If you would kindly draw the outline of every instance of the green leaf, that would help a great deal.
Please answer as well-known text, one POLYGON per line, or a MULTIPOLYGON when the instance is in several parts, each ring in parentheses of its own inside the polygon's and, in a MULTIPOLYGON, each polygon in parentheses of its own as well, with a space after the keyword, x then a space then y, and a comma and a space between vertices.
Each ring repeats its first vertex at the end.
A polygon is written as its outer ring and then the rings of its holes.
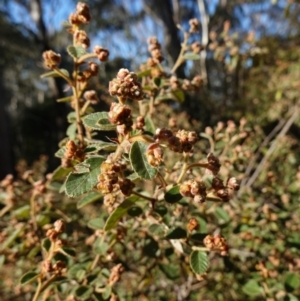
POLYGON ((25 205, 17 209, 12 212, 13 216, 18 219, 26 219, 30 217, 30 207, 29 205, 25 205))
POLYGON ((73 123, 76 122, 76 113, 73 111, 71 112, 67 115, 67 119, 69 123, 73 123))
POLYGON ((174 280, 180 277, 180 266, 177 264, 159 264, 159 267, 162 271, 169 279, 174 280))
POLYGON ((201 275, 205 273, 207 271, 209 263, 207 253, 203 251, 201 251, 195 250, 197 251, 193 251, 190 256, 190 265, 195 274, 201 275))
POLYGON ((103 131, 111 131, 116 129, 116 125, 110 123, 110 122, 108 118, 108 113, 106 112, 96 112, 98 113, 93 113, 86 116, 82 119, 83 122, 86 127, 89 128, 96 130, 103 131))
POLYGON ((74 140, 76 137, 77 126, 76 123, 73 123, 69 125, 67 129, 66 133, 70 140, 74 140))
POLYGON ((76 197, 81 195, 89 191, 97 184, 98 180, 98 176, 100 173, 100 167, 101 163, 106 159, 103 157, 92 157, 94 158, 89 158, 83 162, 89 165, 89 172, 81 174, 79 174, 71 173, 66 180, 65 189, 66 194, 70 197, 76 197))
POLYGON ((217 218, 220 224, 222 224, 226 223, 230 221, 230 217, 226 211, 222 208, 221 207, 217 207, 215 210, 215 215, 217 218))
POLYGON ((145 128, 147 132, 154 134, 156 129, 152 119, 148 114, 145 118, 145 128))
POLYGON ((300 286, 300 280, 299 275, 298 275, 294 273, 288 273, 285 279, 285 286, 287 291, 292 291, 296 289, 300 286))
POLYGON ((61 148, 55 153, 55 157, 62 158, 66 157, 65 156, 66 148, 65 146, 61 148))
POLYGON ((66 247, 62 247, 64 248, 59 249, 59 252, 64 255, 68 257, 72 257, 71 258, 76 256, 76 253, 74 249, 72 248, 66 247))
POLYGON ((51 242, 51 241, 47 238, 43 240, 42 245, 42 246, 46 251, 47 253, 49 251, 52 243, 51 242))
POLYGON ((159 206, 155 206, 154 211, 156 212, 162 217, 167 214, 168 210, 165 206, 161 205, 159 206))
MULTIPOLYGON (((50 72, 45 73, 40 76, 41 78, 56 77, 61 77, 61 76, 58 72, 54 71, 50 71, 50 72)), ((59 69, 62 73, 68 77, 69 77, 69 72, 65 69, 59 69)))
POLYGON ((93 229, 103 229, 104 225, 104 221, 103 218, 97 218, 90 220, 88 223, 88 227, 89 227, 93 229))
POLYGON ((21 285, 27 284, 32 282, 36 280, 38 278, 39 274, 35 272, 29 272, 25 274, 21 277, 20 281, 21 285))
POLYGON ((51 181, 55 181, 63 179, 74 169, 70 167, 71 168, 65 168, 61 166, 60 165, 57 169, 56 168, 52 174, 52 176, 51 181))
POLYGON ((84 196, 77 204, 77 208, 79 209, 98 200, 102 198, 102 195, 100 193, 96 192, 93 191, 84 196))
POLYGON ((138 73, 137 74, 138 77, 142 77, 149 76, 151 73, 151 69, 147 69, 147 70, 142 71, 138 73))
POLYGON ((71 102, 73 100, 73 96, 68 96, 66 97, 60 98, 56 100, 56 101, 60 103, 63 102, 71 102))
POLYGON ((151 235, 160 237, 160 238, 164 236, 165 234, 165 227, 163 225, 159 224, 153 224, 149 226, 148 231, 151 235))
POLYGON ((151 166, 148 162, 146 157, 146 153, 148 145, 146 143, 139 141, 135 141, 132 146, 130 152, 130 161, 133 169, 141 178, 146 179, 151 179, 155 177, 157 173, 157 169, 151 166))
POLYGON ((0 255, 0 269, 1 269, 5 262, 5 255, 1 254, 3 255, 0 255))
POLYGON ((0 247, 0 251, 2 251, 9 247, 12 244, 22 231, 25 226, 24 226, 20 227, 21 228, 15 230, 4 242, 5 243, 2 243, 0 247))
POLYGON ((83 300, 88 300, 91 296, 93 292, 93 288, 89 286, 79 286, 75 291, 75 296, 83 300))
POLYGON ((134 204, 138 199, 138 197, 134 196, 128 198, 115 209, 111 214, 107 220, 105 224, 104 230, 107 231, 108 231, 114 228, 117 224, 120 218, 122 218, 127 212, 134 204))
POLYGON ((140 215, 143 214, 143 210, 138 206, 134 206, 130 208, 129 207, 128 213, 130 216, 135 217, 140 215))
POLYGON ((107 251, 109 247, 109 244, 105 242, 103 242, 101 238, 96 238, 98 239, 94 242, 93 247, 94 250, 96 254, 102 255, 106 254, 107 251))
POLYGON ((102 294, 103 299, 106 300, 111 296, 112 289, 111 286, 107 286, 106 285, 105 290, 102 294))
POLYGON ((159 77, 155 77, 153 80, 153 81, 157 88, 160 88, 162 86, 163 82, 161 78, 159 77))
POLYGON ((69 55, 76 59, 79 58, 86 53, 86 51, 84 47, 80 46, 75 46, 77 47, 70 45, 67 48, 67 53, 68 51, 69 55))
POLYGON ((178 239, 185 238, 187 237, 187 233, 186 230, 183 229, 179 227, 178 227, 170 229, 167 233, 166 236, 167 239, 178 239))
POLYGON ((164 198, 167 203, 173 204, 178 202, 184 197, 179 193, 180 187, 181 186, 177 185, 168 190, 165 194, 164 198))
POLYGON ((188 52, 184 54, 183 57, 185 60, 198 60, 200 59, 200 55, 198 54, 196 54, 192 52, 188 52))
POLYGON ((251 279, 242 287, 242 291, 246 294, 252 296, 257 296, 262 294, 263 292, 263 288, 258 284, 256 280, 252 279, 251 279))
POLYGON ((152 238, 152 237, 148 236, 145 241, 145 244, 143 248, 143 252, 149 257, 156 257, 156 252, 158 251, 159 247, 158 243, 152 238))
POLYGON ((181 102, 183 102, 185 99, 185 95, 183 91, 181 90, 174 90, 176 91, 172 91, 172 93, 174 96, 176 101, 181 102))

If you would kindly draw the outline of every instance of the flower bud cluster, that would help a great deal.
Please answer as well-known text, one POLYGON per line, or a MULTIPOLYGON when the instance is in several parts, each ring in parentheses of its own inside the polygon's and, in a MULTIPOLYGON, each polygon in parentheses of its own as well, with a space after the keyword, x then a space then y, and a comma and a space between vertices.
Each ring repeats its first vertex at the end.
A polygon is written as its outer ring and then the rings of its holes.
POLYGON ((85 156, 84 152, 81 147, 77 146, 73 140, 69 140, 66 144, 66 150, 64 154, 65 159, 70 160, 75 159, 73 160, 77 160, 81 162, 84 160, 84 156, 85 156))
POLYGON ((89 7, 87 4, 80 2, 79 2, 76 7, 76 13, 71 13, 69 17, 69 23, 72 25, 76 25, 74 26, 78 27, 83 24, 87 24, 89 23, 91 19, 89 7))
POLYGON ((136 100, 142 100, 144 96, 143 91, 141 85, 138 81, 138 79, 137 75, 133 72, 129 72, 129 71, 130 70, 122 68, 124 69, 120 69, 118 73, 116 78, 109 82, 109 93, 113 96, 118 96, 124 99, 131 98, 129 99, 136 100))
POLYGON ((156 167, 160 165, 163 161, 163 151, 159 144, 155 143, 149 145, 147 150, 146 153, 146 157, 150 165, 156 167))
POLYGON ((201 50, 202 50, 204 49, 202 45, 198 42, 194 42, 191 46, 192 52, 196 54, 199 54, 201 50))
POLYGON ((50 69, 56 68, 60 63, 61 61, 61 55, 54 52, 55 51, 49 50, 44 52, 43 53, 43 57, 45 66, 50 69))
POLYGON ((98 177, 98 181, 97 188, 102 194, 106 195, 111 193, 115 190, 120 189, 123 195, 127 196, 131 195, 133 189, 135 185, 131 180, 127 179, 119 179, 118 174, 126 169, 126 164, 118 162, 114 162, 116 163, 111 162, 109 158, 101 164, 101 172, 98 177))
POLYGON ((180 194, 185 197, 192 197, 196 203, 201 203, 205 201, 207 193, 206 192, 206 185, 201 181, 193 180, 189 180, 184 182, 180 185, 179 190, 180 194))
POLYGON ((44 274, 49 273, 53 274, 57 276, 61 276, 63 272, 63 271, 66 267, 66 263, 62 261, 59 260, 53 265, 51 261, 50 260, 46 260, 42 262, 42 273, 44 274))
POLYGON ((236 178, 233 177, 228 179, 227 182, 226 187, 223 182, 220 178, 216 177, 214 177, 212 181, 212 187, 216 192, 217 196, 223 200, 224 202, 228 202, 234 193, 234 191, 238 191, 240 187, 239 183, 237 182, 236 178))
POLYGON ((95 46, 94 49, 94 53, 98 56, 96 57, 100 60, 98 61, 104 62, 108 60, 109 54, 109 50, 100 46, 95 46))
POLYGON ((127 133, 131 131, 133 123, 131 115, 131 109, 127 106, 123 104, 119 103, 112 103, 110 109, 108 113, 108 117, 111 123, 116 124, 117 126, 117 131, 119 134, 124 135, 127 133))
MULTIPOLYGON (((160 44, 155 36, 151 37, 147 41, 149 45, 148 47, 148 51, 150 52, 152 59, 153 63, 157 64, 158 63, 162 62, 164 59, 162 55, 161 48, 161 44, 160 44)), ((151 62, 148 62, 148 66, 149 64, 151 62)))
POLYGON ((198 91, 202 84, 202 80, 201 76, 198 75, 193 78, 192 81, 186 79, 182 80, 180 80, 175 76, 171 76, 170 81, 170 85, 172 90, 176 90, 181 89, 189 92, 193 92, 198 91))
POLYGON ((226 241, 225 238, 218 234, 213 236, 212 235, 208 235, 204 238, 203 242, 206 248, 207 248, 210 250, 220 252, 221 255, 224 256, 228 255, 228 246, 226 241))
POLYGON ((75 44, 83 47, 84 48, 88 48, 90 45, 90 40, 87 34, 84 30, 77 30, 74 32, 74 36, 75 44))
POLYGON ((168 141, 168 146, 172 151, 181 153, 183 152, 187 153, 192 151, 194 145, 197 141, 198 140, 196 132, 192 131, 178 130, 175 134, 170 130, 164 128, 162 129, 157 129, 156 134, 154 137, 157 143, 158 142, 168 141))
POLYGON ((209 153, 207 157, 207 163, 208 161, 207 169, 209 170, 215 175, 219 172, 221 165, 218 157, 216 157, 213 153, 209 153))
POLYGON ((197 230, 199 228, 199 224, 197 220, 194 218, 190 218, 188 222, 187 227, 188 231, 191 232, 194 230, 197 230))
POLYGON ((122 264, 118 264, 112 268, 111 271, 108 281, 108 285, 112 286, 113 285, 120 280, 121 276, 121 275, 124 271, 124 266, 123 268, 122 264))
POLYGON ((58 220, 54 223, 54 227, 50 229, 47 231, 46 236, 53 242, 57 242, 59 235, 63 233, 65 230, 65 224, 64 220, 60 220, 62 219, 58 220))
POLYGON ((189 31, 191 33, 197 33, 199 30, 199 21, 195 18, 191 19, 189 21, 190 28, 189 31))
POLYGON ((95 104, 99 103, 99 99, 97 94, 95 90, 87 90, 89 91, 85 91, 83 97, 84 95, 84 98, 88 101, 90 101, 90 103, 95 105, 95 104))

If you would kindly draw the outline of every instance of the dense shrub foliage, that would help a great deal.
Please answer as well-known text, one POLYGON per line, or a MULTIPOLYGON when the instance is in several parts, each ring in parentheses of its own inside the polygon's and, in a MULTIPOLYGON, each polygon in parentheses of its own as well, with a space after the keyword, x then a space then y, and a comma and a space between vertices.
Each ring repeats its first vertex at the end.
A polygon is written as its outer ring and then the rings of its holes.
MULTIPOLYGON (((299 146, 295 137, 286 134, 299 116, 299 106, 295 100, 295 93, 280 83, 280 94, 287 93, 283 102, 275 88, 267 91, 277 96, 271 115, 260 115, 263 120, 282 116, 280 123, 270 132, 246 120, 248 112, 237 121, 221 121, 199 133, 194 130, 195 123, 187 122, 187 114, 175 111, 188 95, 195 96, 206 82, 199 74, 190 79, 181 79, 175 75, 179 67, 188 61, 201 60, 202 45, 197 42, 190 43, 190 37, 200 29, 197 19, 191 19, 187 31, 182 28, 182 49, 177 60, 172 68, 166 69, 160 41, 155 37, 148 38, 149 59, 135 73, 123 68, 110 81, 103 98, 110 100, 110 111, 96 111, 93 106, 100 101, 90 82, 98 75, 99 64, 108 60, 110 51, 98 45, 89 53, 90 39, 83 27, 92 19, 87 4, 78 3, 75 12, 70 15, 66 26, 73 39, 73 44, 66 48, 74 64, 73 70, 60 69, 61 55, 51 50, 43 52, 44 65, 51 70, 41 76, 45 79, 57 76, 64 79, 68 87, 66 95, 57 102, 68 102, 74 110, 66 116, 69 124, 65 138, 61 142, 55 156, 61 159, 61 164, 52 174, 45 174, 47 159, 44 155, 29 168, 24 161, 18 163, 16 178, 9 174, 0 184, 1 217, 0 248, 0 263, 3 276, 0 287, 3 300, 254 300, 299 300, 300 292, 300 222, 299 191, 300 185, 299 146)), ((295 68, 286 68, 283 54, 277 77, 291 76, 293 87, 297 84, 295 68)), ((237 55, 235 43, 228 43, 227 48, 233 58, 237 55)), ((270 85, 276 81, 277 75, 272 74, 270 85)), ((227 68, 236 68, 232 59, 227 68)), ((262 89, 263 99, 270 96, 262 89)), ((259 67, 253 66, 252 72, 259 72, 259 67)), ((218 49, 217 36, 213 50, 218 49)))

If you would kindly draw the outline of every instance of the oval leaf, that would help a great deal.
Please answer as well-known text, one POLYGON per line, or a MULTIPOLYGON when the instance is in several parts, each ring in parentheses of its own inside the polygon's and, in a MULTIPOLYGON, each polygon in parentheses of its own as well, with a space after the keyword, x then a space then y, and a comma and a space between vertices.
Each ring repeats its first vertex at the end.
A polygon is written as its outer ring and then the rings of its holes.
POLYGON ((66 180, 65 189, 66 194, 70 197, 76 197, 81 195, 89 191, 97 184, 98 180, 98 176, 100 173, 100 167, 101 163, 106 159, 103 157, 92 157, 94 158, 89 158, 83 162, 89 166, 89 172, 80 174, 71 173, 66 180))
POLYGON ((77 297, 83 300, 86 300, 90 298, 93 292, 93 288, 88 286, 80 286, 75 290, 75 294, 76 296, 77 297))
POLYGON ((180 193, 179 190, 180 189, 179 185, 173 187, 166 192, 165 197, 164 197, 166 202, 171 203, 171 204, 179 202, 183 197, 180 193))
MULTIPOLYGON (((41 78, 56 77, 61 77, 61 76, 58 72, 54 71, 50 71, 50 72, 45 73, 40 76, 41 78)), ((62 73, 66 76, 69 77, 69 72, 65 69, 59 69, 61 73, 62 73)))
POLYGON ((22 285, 30 283, 34 281, 38 278, 39 274, 35 272, 29 272, 25 274, 21 277, 20 282, 22 285))
POLYGON ((285 281, 285 286, 287 290, 288 291, 292 291, 296 289, 300 286, 300 279, 298 275, 294 273, 290 273, 286 276, 285 281))
POLYGON ((177 228, 170 229, 166 235, 166 238, 169 239, 178 239, 185 238, 187 237, 187 233, 186 230, 183 229, 179 227, 175 227, 177 228))
POLYGON ((138 199, 139 198, 135 196, 133 197, 127 198, 124 202, 119 205, 112 213, 107 220, 104 229, 106 231, 108 231, 114 228, 117 224, 120 218, 124 216, 127 212, 134 204, 138 199))
POLYGON ((196 60, 200 59, 200 55, 198 54, 196 54, 192 52, 188 52, 184 54, 183 57, 185 60, 196 60))
POLYGON ((110 131, 115 130, 116 126, 116 125, 110 123, 109 119, 108 118, 108 113, 106 112, 96 112, 98 113, 93 113, 88 115, 83 118, 83 122, 86 127, 96 130, 103 131, 110 131))
POLYGON ((85 54, 86 52, 85 48, 84 48, 81 46, 76 46, 76 47, 72 45, 71 45, 67 47, 67 51, 71 57, 72 56, 74 58, 78 58, 85 54))
POLYGON ((193 251, 190 256, 190 265, 195 274, 201 275, 205 273, 207 271, 209 262, 208 259, 207 253, 203 251, 201 251, 195 250, 197 251, 193 251))
POLYGON ((79 209, 98 200, 102 198, 102 195, 100 193, 96 192, 93 191, 83 197, 77 204, 77 208, 79 209))
POLYGON ((242 288, 243 292, 248 295, 253 296, 257 296, 263 293, 263 289, 254 279, 250 279, 242 288))
POLYGON ((104 225, 104 220, 101 218, 97 218, 90 220, 88 223, 88 227, 92 228, 93 229, 103 229, 104 225))
POLYGON ((157 169, 151 166, 148 162, 145 154, 148 146, 147 144, 140 141, 135 141, 132 146, 130 152, 130 159, 133 170, 142 178, 145 179, 151 179, 155 177, 157 173, 157 169))

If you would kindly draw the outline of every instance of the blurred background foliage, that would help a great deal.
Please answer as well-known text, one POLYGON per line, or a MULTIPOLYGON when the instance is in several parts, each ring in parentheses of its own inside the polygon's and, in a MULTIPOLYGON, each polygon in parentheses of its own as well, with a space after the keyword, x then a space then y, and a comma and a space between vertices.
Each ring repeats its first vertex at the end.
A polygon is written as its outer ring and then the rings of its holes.
MULTIPOLYGON (((101 67, 96 85, 102 101, 99 110, 107 106, 106 95, 103 91, 119 69, 123 67, 136 71, 147 58, 146 38, 156 35, 163 46, 167 60, 166 64, 173 64, 180 50, 180 34, 176 26, 177 22, 187 29, 189 18, 202 18, 202 25, 208 25, 205 67, 196 60, 178 70, 178 76, 191 78, 196 74, 208 74, 200 93, 185 96, 185 102, 158 111, 159 116, 166 119, 177 112, 182 124, 187 122, 189 127, 198 132, 214 126, 219 121, 233 120, 237 125, 242 117, 246 118, 252 134, 243 143, 250 152, 245 154, 233 149, 227 154, 228 158, 240 158, 232 173, 237 176, 242 172, 242 190, 238 199, 233 204, 224 206, 219 216, 211 217, 208 223, 216 220, 224 235, 235 248, 247 250, 227 258, 215 258, 214 270, 209 272, 206 280, 198 283, 191 283, 187 295, 182 294, 185 275, 172 274, 169 278, 170 283, 155 284, 156 292, 142 289, 125 300, 140 300, 141 296, 148 295, 150 300, 201 300, 225 300, 300 300, 300 254, 299 186, 300 146, 299 92, 300 84, 300 0, 285 0, 237 1, 229 0, 199 1, 193 0, 92 0, 87 2, 91 8, 93 19, 88 30, 93 38, 91 44, 99 44, 111 51, 110 61, 101 67), (199 12, 199 2, 204 3, 206 19, 199 12), (175 289, 168 292, 170 299, 165 299, 165 287, 170 288, 173 284, 175 289)), ((64 83, 58 79, 46 81, 39 79, 43 71, 41 55, 44 50, 52 49, 65 56, 62 60, 68 69, 68 59, 64 49, 70 42, 61 24, 75 5, 75 1, 43 0, 0 0, 0 162, 0 180, 8 173, 14 173, 14 167, 21 158, 30 165, 42 154, 49 156, 48 169, 53 170, 58 163, 53 155, 67 128, 66 116, 69 110, 68 105, 53 101, 64 96, 64 83)), ((81 218, 88 221, 92 212, 84 211, 81 218)), ((197 39, 202 42, 205 34, 202 28, 197 39)), ((133 291, 136 284, 133 280, 128 291, 133 291)), ((119 255, 122 260, 127 261, 122 256, 124 249, 120 248, 119 255)), ((204 155, 207 143, 201 147, 204 155)), ((158 273, 165 273, 162 266, 158 273)))

